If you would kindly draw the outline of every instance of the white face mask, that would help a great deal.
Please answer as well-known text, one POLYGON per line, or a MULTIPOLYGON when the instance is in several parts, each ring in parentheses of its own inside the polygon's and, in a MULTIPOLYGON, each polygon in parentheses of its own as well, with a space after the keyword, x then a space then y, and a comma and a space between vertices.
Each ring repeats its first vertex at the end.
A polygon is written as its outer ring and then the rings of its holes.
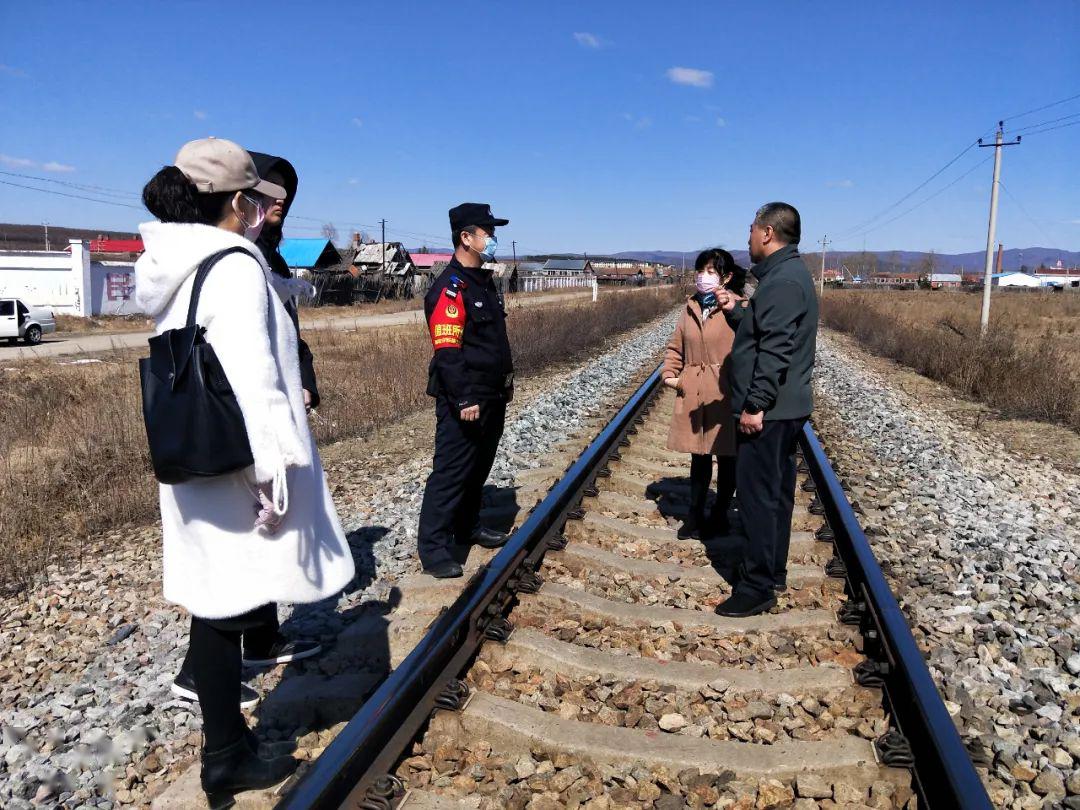
POLYGON ((261 203, 244 194, 240 195, 254 207, 256 212, 254 221, 250 222, 245 218, 236 198, 234 198, 232 204, 234 212, 239 220, 245 227, 244 237, 253 242, 257 240, 261 232, 265 219, 265 212, 261 203))

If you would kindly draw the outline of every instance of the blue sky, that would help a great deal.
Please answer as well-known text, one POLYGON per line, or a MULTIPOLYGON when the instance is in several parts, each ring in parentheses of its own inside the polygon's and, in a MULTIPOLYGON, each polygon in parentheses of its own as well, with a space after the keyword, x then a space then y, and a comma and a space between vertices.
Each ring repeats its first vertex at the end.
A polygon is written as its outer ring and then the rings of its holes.
MULTIPOLYGON (((463 200, 485 201, 513 221, 499 241, 517 240, 520 251, 692 250, 712 243, 741 248, 755 207, 770 198, 793 202, 803 213, 805 251, 827 231, 842 249, 978 250, 985 245, 991 167, 988 150, 970 149, 933 183, 863 228, 855 227, 897 201, 1005 117, 1080 93, 1080 4, 1073 2, 842 3, 622 2, 176 2, 59 3, 0 3, 0 171, 107 189, 108 193, 0 174, 0 180, 135 204, 142 185, 186 140, 212 134, 291 158, 302 178, 290 235, 317 235, 321 221, 334 221, 340 233, 387 218, 388 236, 414 245, 447 241, 446 209, 463 200), (955 184, 894 223, 886 221, 956 180, 955 184)), ((1005 153, 998 236, 1006 245, 1080 249, 1080 125, 1030 135, 1005 153)), ((146 212, 0 185, 0 221, 131 229, 146 212)), ((1080 112, 1080 98, 1006 123, 1007 132, 1080 112)))

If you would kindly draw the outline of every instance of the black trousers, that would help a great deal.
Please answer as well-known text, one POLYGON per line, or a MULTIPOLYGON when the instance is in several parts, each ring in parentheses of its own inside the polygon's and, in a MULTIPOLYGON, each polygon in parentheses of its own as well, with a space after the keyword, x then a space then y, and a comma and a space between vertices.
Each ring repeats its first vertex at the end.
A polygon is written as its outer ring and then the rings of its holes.
POLYGON ((790 420, 765 421, 763 430, 754 436, 737 433, 736 481, 740 514, 746 539, 741 576, 737 588, 740 592, 749 591, 762 598, 771 595, 773 587, 786 581, 796 477, 795 449, 805 418, 790 420))
POLYGON ((208 619, 192 616, 188 651, 182 669, 192 675, 201 708, 206 751, 215 752, 238 741, 247 728, 239 705, 242 663, 241 639, 251 632, 265 632, 264 628, 270 625, 277 627, 276 605, 271 603, 238 616, 225 619, 208 619))
POLYGON ((427 481, 420 514, 417 543, 420 560, 425 567, 452 559, 450 547, 456 542, 467 542, 473 531, 478 528, 483 486, 491 470, 504 428, 506 408, 505 401, 497 400, 480 402, 480 419, 472 422, 462 422, 456 408, 441 395, 436 401, 437 424, 432 472, 427 481))
MULTIPOLYGON (((708 491, 712 478, 712 456, 707 454, 691 454, 690 480, 691 484, 691 516, 700 523, 706 519, 706 504, 708 491)), ((717 494, 711 515, 713 521, 725 521, 728 509, 736 488, 735 473, 735 456, 717 456, 717 494)))

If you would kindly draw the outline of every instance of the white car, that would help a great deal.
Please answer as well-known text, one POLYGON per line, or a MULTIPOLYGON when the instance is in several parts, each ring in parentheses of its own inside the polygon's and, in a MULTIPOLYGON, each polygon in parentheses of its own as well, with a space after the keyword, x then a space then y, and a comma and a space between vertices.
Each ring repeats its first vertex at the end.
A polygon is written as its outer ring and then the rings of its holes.
POLYGON ((46 308, 29 306, 17 298, 0 298, 0 338, 13 342, 18 339, 22 339, 29 345, 40 344, 43 334, 56 332, 56 322, 52 311, 46 308))

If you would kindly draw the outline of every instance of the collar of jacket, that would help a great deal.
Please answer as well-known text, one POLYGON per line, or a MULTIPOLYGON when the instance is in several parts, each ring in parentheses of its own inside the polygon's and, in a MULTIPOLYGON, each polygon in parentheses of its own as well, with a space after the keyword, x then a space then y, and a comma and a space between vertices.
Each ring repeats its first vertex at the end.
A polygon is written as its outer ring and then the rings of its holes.
POLYGON ((687 308, 691 315, 700 323, 702 322, 702 318, 703 312, 700 303, 695 295, 691 295, 687 300, 687 308))
POLYGON ((758 281, 762 282, 767 274, 778 265, 785 260, 797 254, 798 250, 797 245, 787 245, 774 253, 758 264, 752 267, 751 271, 758 281))
POLYGON ((464 276, 466 281, 481 286, 486 285, 491 278, 492 274, 481 267, 475 268, 463 266, 455 255, 447 264, 447 268, 464 276))

